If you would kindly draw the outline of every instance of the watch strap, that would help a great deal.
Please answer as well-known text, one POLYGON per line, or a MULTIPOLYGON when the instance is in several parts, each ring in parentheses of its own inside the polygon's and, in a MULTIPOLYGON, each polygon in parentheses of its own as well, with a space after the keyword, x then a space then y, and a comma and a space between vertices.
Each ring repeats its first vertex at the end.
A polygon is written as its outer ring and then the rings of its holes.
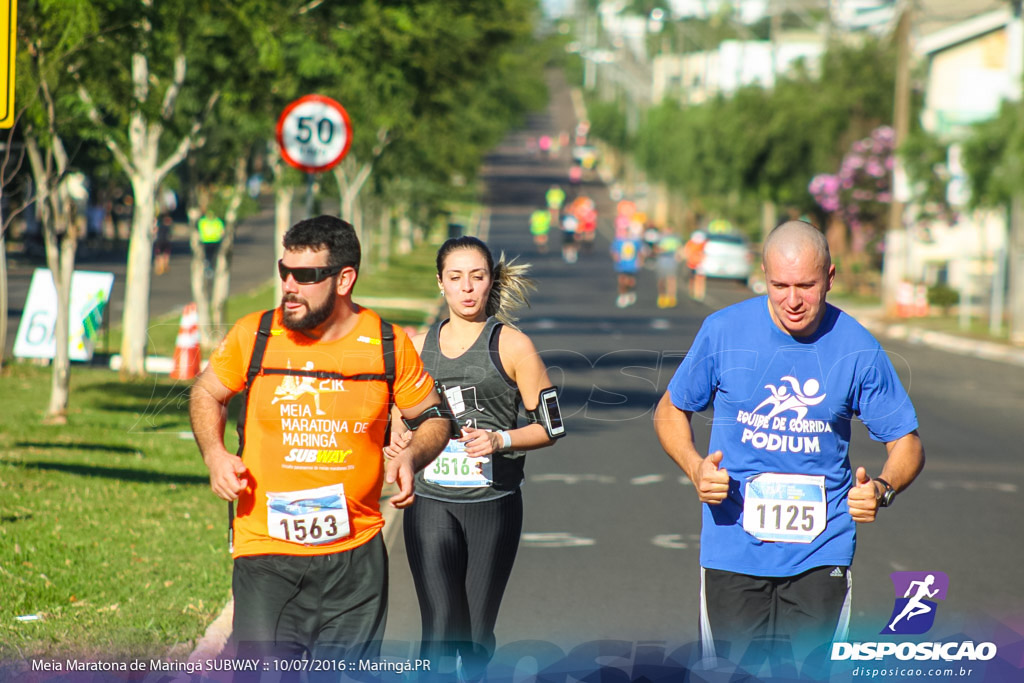
POLYGON ((886 480, 880 477, 877 477, 873 480, 880 483, 884 486, 883 490, 877 497, 879 507, 886 507, 890 506, 896 494, 894 487, 886 480))

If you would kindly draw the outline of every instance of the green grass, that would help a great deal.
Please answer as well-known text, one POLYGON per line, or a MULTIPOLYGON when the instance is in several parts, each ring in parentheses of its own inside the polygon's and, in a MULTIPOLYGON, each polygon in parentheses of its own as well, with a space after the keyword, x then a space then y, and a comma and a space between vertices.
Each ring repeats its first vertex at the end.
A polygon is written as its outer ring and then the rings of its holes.
POLYGON ((189 431, 186 400, 188 384, 161 379, 121 383, 113 372, 83 368, 73 370, 71 409, 67 426, 44 426, 39 423, 48 398, 49 368, 14 364, 0 376, 0 407, 6 419, 0 442, 0 660, 32 656, 93 655, 120 657, 164 654, 173 644, 194 641, 222 608, 230 590, 230 558, 226 549, 225 506, 209 492, 207 474, 193 443, 178 436, 189 431), (38 614, 39 621, 19 622, 15 617, 38 614))
MULTIPOLYGON (((73 365, 68 423, 61 426, 42 425, 51 379, 50 368, 15 363, 0 371, 0 414, 4 414, 4 428, 0 434, 0 662, 37 657, 97 657, 105 660, 187 655, 230 596, 231 561, 226 546, 226 505, 210 492, 207 472, 190 437, 187 409, 188 384, 159 377, 124 382, 112 371, 73 365), (36 621, 17 621, 17 616, 37 615, 36 621)), ((428 242, 408 256, 395 257, 390 268, 362 275, 355 295, 437 299, 433 260, 437 244, 428 242)), ((151 322, 151 352, 170 356, 177 331, 177 313, 151 322)), ((272 305, 271 284, 229 302, 228 319, 272 305)), ((383 310, 384 318, 405 326, 423 323, 424 311, 383 310)), ((235 448, 233 405, 227 447, 235 448)))

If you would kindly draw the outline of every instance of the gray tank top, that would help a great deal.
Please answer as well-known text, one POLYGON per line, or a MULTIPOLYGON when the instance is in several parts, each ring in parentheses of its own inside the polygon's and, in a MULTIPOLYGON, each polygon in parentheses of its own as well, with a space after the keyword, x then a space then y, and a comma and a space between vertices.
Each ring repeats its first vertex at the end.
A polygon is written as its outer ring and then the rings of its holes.
MULTIPOLYGON (((495 431, 516 428, 521 399, 517 386, 502 367, 498 350, 498 340, 502 323, 490 316, 476 341, 459 358, 449 358, 440 352, 439 337, 441 328, 448 320, 435 323, 428 331, 421 354, 425 367, 441 385, 459 425, 495 431)), ((418 474, 416 480, 416 494, 429 498, 451 502, 475 502, 495 499, 516 491, 524 479, 525 452, 500 451, 489 456, 490 462, 483 464, 483 478, 469 474, 467 460, 458 456, 461 444, 451 441, 434 462, 418 474)), ((471 465, 475 459, 467 459, 471 465)))

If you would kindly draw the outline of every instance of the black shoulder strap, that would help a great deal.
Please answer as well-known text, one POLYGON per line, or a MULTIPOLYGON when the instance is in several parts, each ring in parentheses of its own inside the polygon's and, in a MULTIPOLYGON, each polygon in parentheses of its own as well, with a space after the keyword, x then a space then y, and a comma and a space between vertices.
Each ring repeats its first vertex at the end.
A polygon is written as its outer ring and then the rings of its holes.
POLYGON ((239 415, 236 423, 239 443, 238 455, 241 456, 244 445, 244 433, 250 389, 255 378, 259 375, 271 331, 275 309, 271 309, 264 312, 261 316, 246 376, 245 386, 239 415))
MULTIPOLYGON (((236 424, 239 444, 237 454, 241 458, 244 447, 245 425, 251 386, 255 378, 259 375, 271 331, 275 309, 271 309, 264 312, 261 316, 246 376, 246 380, 238 418, 236 424)), ((234 509, 233 502, 228 501, 228 538, 229 552, 233 552, 233 531, 234 509)))
POLYGON ((385 445, 390 444, 391 414, 394 403, 394 385, 396 373, 395 368, 395 348, 394 343, 395 337, 393 325, 386 323, 381 317, 380 324, 381 344, 388 394, 387 417, 387 424, 384 441, 385 445))

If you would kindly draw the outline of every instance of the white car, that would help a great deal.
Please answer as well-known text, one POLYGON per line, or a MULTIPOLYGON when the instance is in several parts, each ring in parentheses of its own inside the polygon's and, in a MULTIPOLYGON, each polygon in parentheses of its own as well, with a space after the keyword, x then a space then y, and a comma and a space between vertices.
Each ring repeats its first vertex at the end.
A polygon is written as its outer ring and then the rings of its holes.
POLYGON ((747 285, 751 273, 753 258, 749 243, 745 237, 736 233, 713 233, 708 235, 705 243, 702 262, 697 271, 710 278, 735 279, 747 285))

